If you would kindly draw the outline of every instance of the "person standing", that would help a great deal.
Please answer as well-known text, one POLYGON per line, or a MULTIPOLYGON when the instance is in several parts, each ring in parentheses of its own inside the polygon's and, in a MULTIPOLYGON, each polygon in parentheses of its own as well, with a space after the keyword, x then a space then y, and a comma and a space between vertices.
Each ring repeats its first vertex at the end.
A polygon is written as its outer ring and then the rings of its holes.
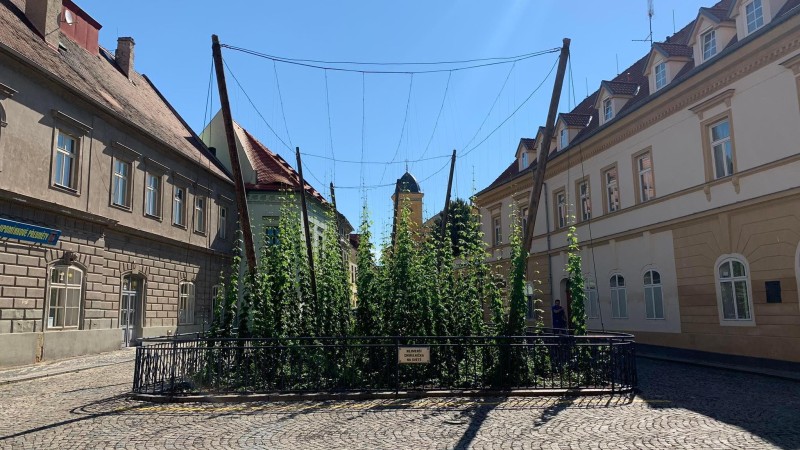
POLYGON ((552 308, 552 314, 553 328, 558 330, 567 328, 567 323, 566 312, 560 304, 560 300, 556 299, 552 308))

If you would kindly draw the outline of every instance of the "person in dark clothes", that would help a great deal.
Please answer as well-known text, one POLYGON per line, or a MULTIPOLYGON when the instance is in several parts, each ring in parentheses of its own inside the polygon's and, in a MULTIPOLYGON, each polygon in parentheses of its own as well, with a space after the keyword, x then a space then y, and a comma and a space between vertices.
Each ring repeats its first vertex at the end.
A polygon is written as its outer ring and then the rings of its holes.
POLYGON ((560 300, 556 299, 552 308, 553 328, 558 329, 563 329, 567 328, 566 312, 560 304, 560 300))

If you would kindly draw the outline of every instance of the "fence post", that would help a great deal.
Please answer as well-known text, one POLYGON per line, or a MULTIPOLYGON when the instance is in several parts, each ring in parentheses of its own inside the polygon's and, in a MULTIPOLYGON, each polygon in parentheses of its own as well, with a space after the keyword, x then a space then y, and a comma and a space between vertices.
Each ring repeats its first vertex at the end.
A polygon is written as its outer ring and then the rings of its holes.
POLYGON ((399 393, 399 387, 400 383, 399 376, 400 378, 399 349, 399 337, 395 337, 395 350, 394 354, 395 368, 395 395, 397 396, 399 393))
POLYGON ((611 388, 612 396, 615 392, 615 378, 616 366, 615 349, 613 343, 613 338, 609 338, 608 341, 610 356, 610 368, 611 388))
POLYGON ((177 339, 173 338, 172 350, 171 359, 172 362, 171 367, 171 377, 170 392, 174 394, 175 388, 175 373, 177 362, 177 339))
POLYGON ((134 366, 133 388, 133 392, 139 392, 140 382, 140 377, 141 363, 140 363, 142 351, 142 345, 136 348, 135 367, 134 366))

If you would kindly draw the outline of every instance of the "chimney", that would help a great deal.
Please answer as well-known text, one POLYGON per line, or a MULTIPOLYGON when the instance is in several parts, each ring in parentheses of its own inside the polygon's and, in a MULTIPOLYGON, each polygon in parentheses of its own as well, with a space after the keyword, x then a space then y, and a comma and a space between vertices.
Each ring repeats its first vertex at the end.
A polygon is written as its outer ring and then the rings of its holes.
POLYGON ((118 66, 124 75, 130 79, 134 68, 134 47, 135 43, 133 37, 118 37, 118 43, 115 55, 115 59, 118 66))
POLYGON ((60 27, 60 18, 62 11, 62 0, 27 0, 25 6, 25 14, 28 19, 36 29, 44 38, 47 44, 56 49, 58 48, 60 35, 59 29, 60 27))

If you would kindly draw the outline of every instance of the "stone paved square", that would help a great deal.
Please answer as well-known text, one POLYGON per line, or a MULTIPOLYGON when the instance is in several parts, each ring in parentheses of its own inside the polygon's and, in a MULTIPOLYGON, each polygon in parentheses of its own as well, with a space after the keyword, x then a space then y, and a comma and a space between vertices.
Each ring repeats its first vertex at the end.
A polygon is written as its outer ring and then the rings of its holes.
POLYGON ((0 449, 111 448, 130 449, 157 448, 192 449, 223 448, 316 449, 639 449, 643 448, 738 449, 800 449, 800 383, 775 378, 645 359, 639 359, 640 393, 635 396, 613 396, 570 398, 481 398, 222 404, 155 404, 130 400, 126 395, 131 385, 132 363, 122 354, 117 362, 105 355, 102 367, 31 380, 0 384, 0 449))

